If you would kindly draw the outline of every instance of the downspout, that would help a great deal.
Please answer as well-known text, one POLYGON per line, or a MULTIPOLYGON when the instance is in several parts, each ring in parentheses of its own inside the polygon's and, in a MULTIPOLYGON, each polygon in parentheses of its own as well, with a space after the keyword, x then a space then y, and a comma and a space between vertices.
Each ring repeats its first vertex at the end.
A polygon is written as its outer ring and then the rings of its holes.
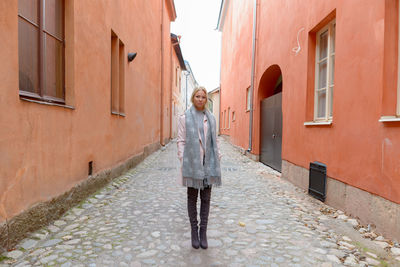
POLYGON ((219 126, 218 135, 221 135, 221 115, 220 117, 221 113, 221 84, 220 82, 219 97, 219 101, 218 116, 219 126))
POLYGON ((161 68, 160 66, 161 72, 161 88, 160 115, 160 143, 163 147, 165 145, 163 139, 163 133, 164 127, 163 128, 164 120, 163 122, 164 111, 163 113, 164 106, 163 108, 164 101, 163 96, 164 98, 164 91, 163 93, 164 87, 164 80, 163 82, 164 76, 164 58, 163 60, 164 54, 163 36, 164 34, 164 25, 163 21, 164 17, 164 1, 166 0, 161 0, 161 68))
POLYGON ((253 101, 254 87, 255 67, 255 60, 256 40, 256 34, 257 14, 257 0, 254 0, 253 15, 253 23, 252 44, 252 59, 251 76, 250 97, 250 109, 249 130, 249 147, 247 151, 250 152, 252 151, 252 144, 253 124, 253 101))
POLYGON ((219 124, 218 127, 219 127, 218 131, 218 135, 222 134, 221 133, 221 105, 222 91, 221 80, 221 76, 222 58, 222 43, 223 37, 222 39, 223 32, 221 29, 220 44, 220 69, 219 78, 220 82, 219 87, 219 101, 218 116, 218 120, 219 124))
POLYGON ((170 83, 169 94, 169 119, 170 117, 169 124, 169 140, 173 139, 172 138, 172 115, 173 117, 172 110, 172 95, 175 84, 173 84, 173 76, 176 72, 176 71, 175 67, 173 70, 172 57, 173 52, 172 49, 174 49, 174 45, 171 45, 170 56, 170 69, 169 67, 170 73, 170 80, 169 85, 170 83))

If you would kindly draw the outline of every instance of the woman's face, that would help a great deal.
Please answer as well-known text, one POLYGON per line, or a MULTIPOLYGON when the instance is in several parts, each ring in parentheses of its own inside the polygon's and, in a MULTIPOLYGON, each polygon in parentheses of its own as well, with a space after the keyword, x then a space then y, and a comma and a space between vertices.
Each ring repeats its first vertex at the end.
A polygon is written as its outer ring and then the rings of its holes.
POLYGON ((203 110, 207 101, 207 97, 206 93, 202 90, 199 90, 194 96, 193 101, 194 106, 199 110, 203 110))

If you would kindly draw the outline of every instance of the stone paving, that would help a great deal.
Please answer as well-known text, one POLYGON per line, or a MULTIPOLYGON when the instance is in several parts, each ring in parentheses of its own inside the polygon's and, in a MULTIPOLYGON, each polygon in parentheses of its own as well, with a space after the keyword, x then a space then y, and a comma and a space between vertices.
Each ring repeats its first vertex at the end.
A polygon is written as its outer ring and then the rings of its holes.
POLYGON ((156 266, 317 266, 325 267, 344 266, 400 266, 400 249, 398 244, 377 235, 370 229, 361 227, 356 220, 349 218, 342 212, 329 207, 310 197, 306 193, 280 178, 280 174, 260 163, 250 160, 221 138, 223 187, 213 188, 208 232, 209 248, 205 250, 191 248, 189 225, 186 208, 186 189, 175 184, 179 169, 179 162, 176 156, 176 143, 172 143, 151 155, 140 164, 79 205, 68 212, 61 218, 22 241, 14 250, 4 254, 0 266, 156 266))

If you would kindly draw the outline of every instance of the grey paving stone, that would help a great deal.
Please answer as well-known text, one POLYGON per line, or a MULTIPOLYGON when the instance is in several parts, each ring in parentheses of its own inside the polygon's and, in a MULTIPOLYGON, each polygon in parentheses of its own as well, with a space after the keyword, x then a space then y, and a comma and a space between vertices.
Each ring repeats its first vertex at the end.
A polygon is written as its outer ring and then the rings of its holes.
POLYGON ((45 257, 40 260, 41 263, 46 264, 52 261, 57 259, 58 257, 58 255, 50 255, 46 257, 45 257))
POLYGON ((7 253, 7 257, 15 259, 17 259, 23 255, 23 252, 19 250, 15 250, 7 253))
POLYGON ((21 245, 21 246, 23 249, 28 250, 35 246, 37 246, 35 245, 39 242, 37 240, 27 239, 28 240, 24 240, 22 244, 21 245))
POLYGON ((42 247, 50 247, 54 246, 59 243, 63 241, 60 239, 50 239, 46 241, 41 245, 39 246, 42 247))
POLYGON ((143 252, 136 256, 139 258, 144 258, 151 257, 157 254, 157 251, 155 250, 151 250, 143 252))

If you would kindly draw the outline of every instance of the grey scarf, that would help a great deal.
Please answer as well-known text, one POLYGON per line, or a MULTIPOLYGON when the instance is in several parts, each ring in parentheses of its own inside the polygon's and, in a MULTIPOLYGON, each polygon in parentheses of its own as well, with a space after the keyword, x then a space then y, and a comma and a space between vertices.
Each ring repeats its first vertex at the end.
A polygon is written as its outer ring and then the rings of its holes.
POLYGON ((199 189, 203 189, 205 185, 212 185, 221 186, 221 178, 220 163, 218 155, 218 150, 216 140, 216 122, 214 117, 208 110, 204 111, 208 121, 208 130, 205 142, 205 152, 204 165, 201 164, 202 161, 200 157, 200 146, 198 130, 198 126, 195 107, 192 106, 190 109, 185 112, 186 137, 183 158, 182 174, 183 178, 183 183, 185 186, 199 189))

